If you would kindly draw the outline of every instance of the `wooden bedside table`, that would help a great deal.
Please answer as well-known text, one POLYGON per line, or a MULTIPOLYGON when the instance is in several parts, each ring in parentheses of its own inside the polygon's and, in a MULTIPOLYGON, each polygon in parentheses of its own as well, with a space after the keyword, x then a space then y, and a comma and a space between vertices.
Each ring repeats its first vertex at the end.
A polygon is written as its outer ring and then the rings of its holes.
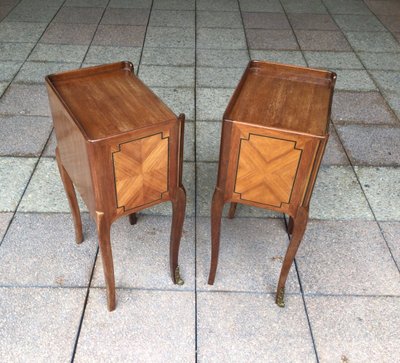
POLYGON ((229 213, 230 218, 234 218, 237 202, 285 213, 290 216, 288 231, 291 235, 290 243, 285 256, 277 288, 276 303, 280 306, 284 307, 284 288, 289 271, 306 228, 311 195, 328 138, 329 119, 336 74, 331 72, 260 61, 251 61, 232 97, 223 117, 222 134, 217 184, 213 197, 211 215, 212 251, 209 284, 214 283, 218 259, 222 211, 224 203, 232 202, 229 213))
POLYGON ((97 226, 99 243, 103 264, 107 292, 108 310, 115 310, 115 287, 113 263, 110 241, 110 230, 112 222, 123 215, 130 215, 131 224, 137 223, 135 212, 162 202, 171 201, 173 209, 170 245, 170 267, 173 283, 183 284, 178 268, 178 254, 185 212, 186 196, 182 181, 184 115, 177 116, 144 84, 133 74, 133 66, 129 61, 93 67, 46 76, 46 82, 57 141, 56 156, 61 176, 67 195, 74 221, 77 243, 82 241, 82 225, 74 187, 78 190, 97 226))

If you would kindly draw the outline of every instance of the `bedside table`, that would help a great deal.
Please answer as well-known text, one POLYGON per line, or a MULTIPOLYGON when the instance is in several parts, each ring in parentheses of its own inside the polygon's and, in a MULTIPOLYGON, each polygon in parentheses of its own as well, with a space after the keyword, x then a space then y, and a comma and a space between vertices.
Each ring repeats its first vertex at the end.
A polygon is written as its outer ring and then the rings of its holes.
POLYGON ((251 61, 233 95, 223 117, 222 133, 217 185, 212 199, 211 222, 212 248, 209 284, 214 283, 218 260, 221 219, 224 202, 232 202, 229 212, 229 217, 234 218, 237 202, 284 213, 290 216, 288 229, 291 239, 283 263, 277 289, 276 302, 279 306, 284 306, 284 292, 286 280, 291 266, 307 225, 310 199, 328 138, 329 119, 336 74, 331 72, 260 61, 251 61))
POLYGON ((60 173, 68 199, 74 222, 77 243, 82 241, 82 225, 74 187, 78 190, 97 226, 100 250, 102 258, 107 292, 108 310, 115 310, 115 287, 113 263, 110 239, 111 224, 119 217, 129 214, 131 223, 136 223, 136 212, 162 202, 171 201, 173 210, 170 244, 170 267, 173 283, 183 284, 178 268, 178 254, 185 212, 186 196, 182 180, 184 115, 177 116, 143 83, 133 74, 133 66, 129 61, 48 75, 46 81, 57 142, 56 157, 60 173))

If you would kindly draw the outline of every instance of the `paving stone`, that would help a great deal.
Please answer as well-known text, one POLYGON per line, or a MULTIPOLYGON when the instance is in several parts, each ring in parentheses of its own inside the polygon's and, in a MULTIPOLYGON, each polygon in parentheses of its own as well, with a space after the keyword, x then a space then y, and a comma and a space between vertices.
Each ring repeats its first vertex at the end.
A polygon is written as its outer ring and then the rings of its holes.
POLYGON ((339 29, 333 20, 331 16, 326 14, 321 14, 293 13, 288 15, 288 17, 293 28, 293 29, 310 30, 339 30, 339 29))
POLYGON ((400 166, 400 128, 384 126, 345 125, 337 127, 341 139, 347 151, 353 165, 390 166, 400 166))
POLYGON ((0 144, 0 155, 29 156, 39 156, 49 136, 52 127, 51 120, 45 117, 36 117, 14 116, 9 117, 0 117, 0 133, 2 136, 2 141, 0 144))
POLYGON ((392 259, 389 251, 376 222, 372 221, 311 221, 308 225, 303 241, 296 257, 297 264, 302 284, 303 291, 307 294, 384 295, 400 295, 400 281, 398 277, 398 271, 392 259))
POLYGON ((347 39, 353 48, 357 51, 380 52, 400 52, 400 46, 398 43, 389 32, 367 32, 346 32, 347 39))
POLYGON ((251 50, 250 53, 252 59, 258 59, 289 64, 292 64, 306 67, 306 63, 301 52, 299 51, 281 51, 255 50, 251 50))
MULTIPOLYGON (((194 218, 187 218, 184 223, 184 230, 180 245, 179 262, 182 277, 185 282, 183 286, 174 285, 170 276, 169 259, 169 243, 171 223, 171 217, 153 216, 145 216, 139 213, 137 225, 131 226, 127 218, 121 218, 113 224, 111 237, 113 252, 116 286, 122 288, 176 290, 194 290, 195 270, 195 252, 194 218)), ((97 260, 92 282, 92 287, 105 287, 101 257, 97 260)))
POLYGON ((149 14, 149 9, 132 9, 120 8, 122 9, 116 8, 107 8, 101 21, 101 24, 106 24, 129 25, 147 25, 149 14))
POLYGON ((377 17, 379 18, 379 19, 388 30, 392 32, 400 32, 400 19, 398 15, 382 15, 377 17))
POLYGON ((228 88, 232 88, 236 87, 243 73, 243 70, 239 68, 222 68, 200 67, 196 67, 196 85, 199 87, 205 87, 228 88))
POLYGON ((225 11, 235 11, 239 10, 238 3, 238 1, 232 0, 221 0, 217 1, 211 0, 197 0, 196 5, 196 9, 198 10, 225 11))
POLYGON ((46 91, 45 86, 41 85, 32 85, 12 84, 0 100, 0 114, 14 114, 27 115, 48 116, 50 115, 50 111, 48 103, 48 97, 46 91))
POLYGON ((46 23, 42 23, 18 22, 0 22, 0 42, 20 42, 33 43, 39 40, 41 36, 47 25, 46 23))
POLYGON ((309 66, 314 68, 343 69, 365 69, 361 63, 358 59, 355 53, 351 52, 309 52, 303 52, 309 66))
POLYGON ((382 90, 392 92, 396 92, 394 93, 400 94, 400 72, 375 71, 371 71, 372 76, 377 83, 379 88, 382 90))
MULTIPOLYGON (((40 160, 19 206, 19 211, 26 212, 62 212, 66 213, 70 212, 67 197, 66 197, 55 159, 45 158, 40 160)), ((79 195, 78 191, 76 190, 81 211, 87 211, 87 209, 79 195)))
POLYGON ((385 98, 391 108, 397 116, 400 121, 400 99, 397 93, 389 93, 385 92, 384 95, 385 98))
MULTIPOLYGON (((219 264, 215 282, 212 286, 207 284, 210 261, 211 236, 209 218, 200 218, 197 223, 197 272, 197 290, 261 292, 275 293, 284 255, 286 251, 288 239, 284 219, 237 218, 232 220, 223 218, 221 234, 219 264)), ((299 293, 299 286, 296 272, 293 266, 290 271, 286 287, 287 293, 299 293)))
POLYGON ((197 110, 196 115, 198 120, 221 120, 230 98, 232 96, 234 89, 219 88, 198 88, 196 94, 196 106, 197 110))
POLYGON ((26 59, 32 49, 35 45, 34 43, 0 43, 0 60, 2 61, 6 60, 11 61, 18 61, 18 60, 22 61, 26 59))
POLYGON ((85 289, 39 288, 32 289, 20 288, 0 288, 0 303, 2 314, 0 336, 2 343, 0 347, 0 355, 4 361, 22 361, 26 360, 38 362, 42 361, 67 361, 71 359, 78 330, 86 293, 85 289))
POLYGON ((396 124, 396 119, 382 96, 377 92, 335 92, 333 99, 332 110, 332 119, 336 122, 344 121, 355 122, 366 124, 396 124))
POLYGON ((182 48, 152 48, 144 47, 141 61, 141 65, 158 65, 181 66, 195 66, 195 50, 191 48, 186 49, 182 48))
POLYGON ((368 6, 375 14, 380 15, 400 15, 400 4, 395 0, 382 2, 374 0, 367 0, 365 1, 368 6))
POLYGON ((336 74, 337 72, 337 77, 335 89, 339 91, 341 90, 350 91, 373 91, 377 89, 373 81, 366 70, 351 70, 345 69, 341 70, 335 69, 336 74))
POLYGON ((343 166, 326 166, 322 165, 319 172, 311 201, 310 212, 310 218, 314 219, 331 220, 343 220, 358 219, 371 220, 373 217, 361 188, 351 167, 343 166))
POLYGON ((108 0, 87 0, 83 1, 79 0, 67 0, 64 4, 63 6, 69 7, 106 7, 108 2, 108 0))
POLYGON ((199 361, 210 362, 236 362, 265 361, 277 362, 281 360, 295 362, 315 362, 316 360, 301 296, 286 295, 286 306, 283 310, 275 304, 273 295, 220 292, 208 293, 203 292, 198 294, 197 300, 198 314, 198 355, 199 361))
POLYGON ((246 12, 269 12, 280 13, 284 12, 284 11, 279 0, 240 0, 240 5, 241 11, 246 12))
POLYGON ((100 46, 92 45, 89 50, 85 58, 85 62, 90 63, 98 64, 107 63, 111 63, 117 61, 127 60, 132 62, 137 69, 137 65, 138 67, 141 52, 141 48, 137 47, 127 47, 105 46, 100 46))
POLYGON ((96 30, 96 24, 76 24, 72 27, 70 24, 58 23, 51 23, 46 30, 43 35, 40 41, 42 43, 58 44, 79 45, 89 45, 91 42, 94 34, 96 30))
POLYGON ((55 144, 57 144, 54 130, 53 130, 47 142, 44 150, 42 156, 47 157, 55 157, 55 149, 57 145, 55 144))
POLYGON ((247 28, 253 28, 270 29, 279 30, 288 29, 292 29, 285 14, 270 13, 264 12, 242 12, 244 26, 247 28))
POLYGON ((140 67, 139 75, 142 80, 145 84, 149 86, 160 87, 166 86, 171 87, 194 87, 195 77, 194 71, 194 67, 179 67, 157 66, 150 66, 144 65, 140 67))
POLYGON ((194 122, 190 122, 186 121, 185 123, 184 130, 184 161, 195 161, 195 131, 194 122))
POLYGON ((108 4, 108 8, 139 8, 137 9, 146 8, 150 8, 152 4, 152 0, 111 0, 108 4))
POLYGON ((0 82, 0 97, 1 97, 7 88, 9 84, 9 82, 0 82))
POLYGON ((205 49, 246 49, 246 42, 244 32, 242 29, 234 29, 212 28, 197 28, 197 47, 205 49))
POLYGON ((380 226, 383 231, 384 237, 388 244, 390 248, 392 254, 398 266, 400 265, 400 245, 399 241, 400 231, 400 222, 383 222, 379 223, 380 226))
POLYGON ((228 63, 230 67, 237 67, 243 69, 245 68, 249 61, 249 55, 247 50, 236 50, 214 49, 197 49, 196 54, 197 59, 196 62, 197 66, 209 67, 219 67, 224 68, 228 63))
POLYGON ((208 122, 196 121, 196 145, 197 161, 212 161, 217 162, 219 159, 219 151, 221 136, 221 129, 222 121, 210 122, 209 120, 208 122))
POLYGON ((0 241, 2 241, 2 240, 10 222, 13 216, 13 213, 0 213, 0 241))
POLYGON ((396 361, 399 354, 399 348, 400 340, 397 327, 400 322, 399 307, 400 300, 398 297, 316 297, 306 297, 307 308, 317 351, 320 361, 353 362, 396 361))
POLYGON ((351 51, 351 47, 341 32, 337 31, 321 31, 299 30, 295 31, 301 49, 306 50, 333 51, 351 51))
POLYGON ((153 92, 177 115, 181 113, 185 113, 186 120, 194 120, 194 90, 190 88, 164 88, 152 87, 153 92))
POLYGON ((332 15, 336 22, 343 31, 362 31, 360 32, 386 31, 385 27, 382 24, 374 15, 354 15, 346 14, 344 15, 332 15))
POLYGON ((52 22, 55 23, 85 24, 98 24, 103 14, 104 10, 103 8, 99 7, 62 7, 55 17, 52 22))
POLYGON ((195 32, 194 28, 186 28, 183 32, 182 28, 163 27, 148 27, 145 44, 146 47, 181 48, 195 48, 195 32))
POLYGON ((78 362, 109 361, 120 362, 124 361, 175 362, 181 361, 188 362, 195 362, 195 298, 193 292, 148 291, 134 290, 117 290, 117 309, 109 314, 106 309, 105 291, 101 289, 91 289, 79 338, 75 359, 78 362), (113 352, 110 357, 110 348, 113 352))
POLYGON ((195 4, 195 0, 154 0, 153 3, 153 8, 156 9, 179 10, 195 10, 196 6, 195 4))
POLYGON ((0 211, 5 212, 9 212, 15 210, 22 195, 36 163, 36 158, 24 158, 2 157, 0 159, 0 172, 1 176, 0 191, 0 211))
MULTIPOLYGON (((52 6, 54 7, 63 5, 64 0, 23 0, 18 3, 21 5, 35 6, 52 6)), ((19 1, 15 0, 3 0, 3 2, 12 3, 16 4, 19 1)))
POLYGON ((152 10, 150 18, 149 26, 154 27, 195 27, 195 11, 162 10, 152 10))
POLYGON ((13 6, 11 5, 6 5, 0 4, 0 21, 2 21, 10 12, 13 8, 13 6))
POLYGON ((326 9, 321 0, 282 0, 281 2, 284 8, 287 13, 306 13, 319 14, 323 14, 327 13, 326 9))
POLYGON ((52 6, 35 6, 24 4, 20 4, 12 10, 8 15, 4 21, 11 22, 50 22, 59 9, 59 6, 56 7, 52 6))
POLYGON ((145 31, 146 27, 144 26, 115 25, 99 25, 95 35, 92 43, 93 45, 116 46, 121 46, 142 47, 144 40, 145 31))
POLYGON ((75 45, 49 44, 37 44, 33 50, 29 57, 29 61, 38 61, 61 62, 77 62, 81 63, 85 55, 88 48, 87 46, 75 45))
POLYGON ((246 31, 249 47, 249 48, 254 49, 284 50, 296 50, 299 48, 295 37, 291 30, 275 30, 253 29, 247 29, 246 31))
POLYGON ((372 70, 391 70, 400 71, 400 53, 383 53, 359 52, 358 55, 363 63, 367 69, 372 70))
POLYGON ((342 145, 340 141, 334 128, 330 127, 328 143, 322 161, 322 165, 349 165, 349 162, 342 145))
POLYGON ((356 167, 356 172, 365 193, 376 217, 380 221, 400 221, 400 211, 398 207, 400 203, 400 192, 398 186, 400 182, 400 169, 395 167, 356 167))
POLYGON ((0 81, 5 82, 10 82, 14 77, 20 68, 22 64, 22 62, 10 61, 1 61, 0 64, 0 81))
POLYGON ((206 27, 213 28, 238 28, 242 29, 243 25, 241 15, 240 17, 240 12, 236 11, 232 12, 222 11, 197 11, 196 14, 196 26, 200 28, 206 27))
POLYGON ((362 0, 324 0, 324 4, 328 9, 331 14, 362 14, 366 15, 371 14, 370 10, 368 8, 362 0))
POLYGON ((80 63, 69 63, 47 62, 26 62, 22 67, 17 76, 15 81, 19 83, 38 83, 45 84, 45 78, 47 75, 63 71, 71 70, 80 68, 80 63))
MULTIPOLYGON (((197 162, 197 216, 209 216, 210 214, 212 197, 216 184, 218 165, 218 163, 204 162, 197 162)), ((247 206, 243 204, 238 204, 236 214, 239 217, 253 217, 282 218, 282 214, 274 212, 261 208, 247 206)), ((229 208, 229 203, 226 202, 223 216, 226 216, 229 208)))
POLYGON ((60 214, 37 214, 33 213, 23 214, 17 213, 0 249, 0 285, 4 286, 77 287, 83 287, 88 285, 91 275, 96 255, 97 245, 97 235, 95 225, 88 220, 87 216, 84 216, 85 234, 85 241, 81 244, 76 244, 72 218, 70 215, 60 214), (19 262, 15 264, 15 256, 19 256, 19 262))

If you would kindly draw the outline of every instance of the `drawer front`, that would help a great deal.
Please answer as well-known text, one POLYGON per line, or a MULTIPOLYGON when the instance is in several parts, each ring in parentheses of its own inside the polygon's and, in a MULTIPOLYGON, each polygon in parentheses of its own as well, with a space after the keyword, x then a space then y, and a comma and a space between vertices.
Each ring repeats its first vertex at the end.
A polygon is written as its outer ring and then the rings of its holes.
POLYGON ((239 151, 239 156, 235 187, 234 192, 239 193, 242 199, 276 207, 281 207, 282 203, 289 203, 293 188, 302 153, 302 150, 296 148, 296 142, 289 140, 266 136, 250 134, 248 139, 241 139, 239 151))
POLYGON ((162 133, 157 134, 126 142, 119 145, 119 150, 113 153, 113 160, 115 183, 115 187, 117 199, 117 207, 122 207, 127 210, 147 205, 161 199, 163 194, 168 191, 169 140, 169 137, 163 137, 162 133))

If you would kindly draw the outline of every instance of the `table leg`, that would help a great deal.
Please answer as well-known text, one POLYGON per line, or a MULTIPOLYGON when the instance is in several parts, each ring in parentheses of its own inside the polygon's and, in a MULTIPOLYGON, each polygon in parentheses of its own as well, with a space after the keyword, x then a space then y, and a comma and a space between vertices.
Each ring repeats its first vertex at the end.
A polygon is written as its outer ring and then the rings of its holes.
POLYGON ((107 302, 109 311, 113 311, 116 307, 115 294, 115 284, 114 273, 113 260, 110 239, 110 235, 111 223, 105 217, 104 213, 96 211, 96 222, 97 226, 99 243, 102 260, 106 286, 107 292, 107 302))
POLYGON ((76 243, 80 244, 83 240, 82 224, 80 212, 75 190, 72 181, 67 172, 62 164, 61 159, 59 153, 58 146, 56 149, 56 158, 59 171, 67 197, 69 204, 74 223, 75 235, 76 239, 76 243))
POLYGON ((293 225, 293 231, 287 251, 282 266, 277 289, 276 298, 276 304, 281 307, 285 306, 284 300, 285 288, 286 281, 291 267, 300 244, 305 232, 308 220, 308 208, 300 207, 298 211, 295 219, 293 225))
POLYGON ((212 198, 211 219, 211 238, 212 242, 211 255, 211 263, 208 284, 213 285, 214 283, 218 262, 220 238, 221 221, 224 203, 224 193, 220 189, 216 188, 212 198))
POLYGON ((172 219, 170 241, 170 267, 172 279, 175 284, 183 286, 184 282, 180 275, 178 260, 180 242, 182 234, 183 228, 183 224, 185 215, 186 203, 186 192, 182 185, 177 188, 176 196, 171 200, 172 204, 172 212, 173 210, 172 219))
POLYGON ((290 216, 289 215, 289 220, 287 228, 288 235, 289 233, 290 235, 293 233, 294 223, 294 219, 290 216))
POLYGON ((237 206, 237 203, 232 202, 230 205, 230 208, 228 213, 228 217, 229 219, 233 219, 234 218, 237 206))

